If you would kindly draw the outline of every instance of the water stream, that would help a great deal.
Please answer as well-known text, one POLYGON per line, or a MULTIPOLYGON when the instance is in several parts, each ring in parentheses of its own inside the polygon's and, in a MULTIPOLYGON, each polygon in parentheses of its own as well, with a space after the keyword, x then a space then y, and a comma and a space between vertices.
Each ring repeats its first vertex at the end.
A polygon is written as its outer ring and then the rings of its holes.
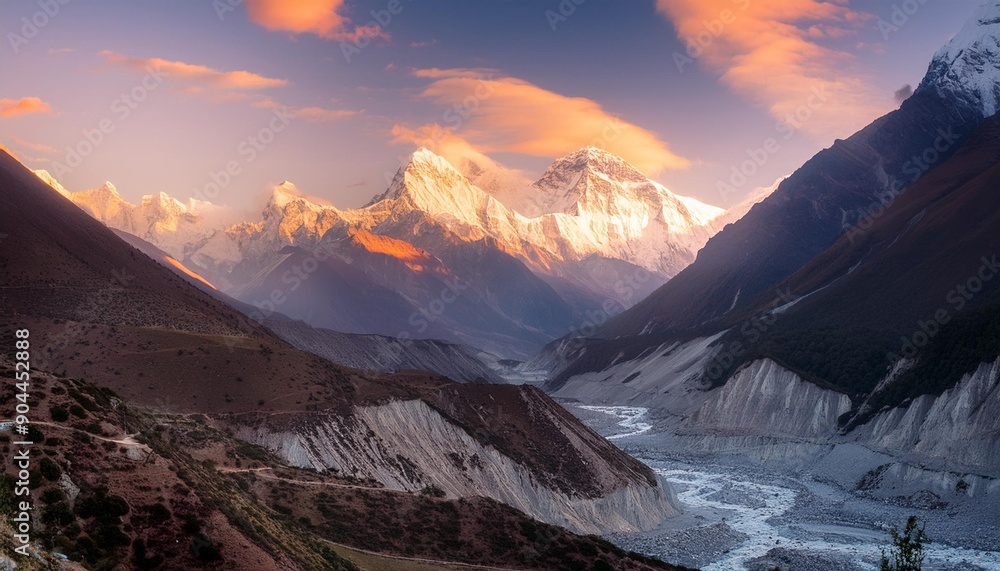
MULTIPOLYGON (((718 554, 697 562, 702 571, 731 571, 745 569, 744 564, 780 548, 829 561, 843 561, 862 569, 876 569, 883 548, 889 544, 888 533, 876 527, 829 522, 816 517, 803 517, 803 510, 792 513, 797 503, 811 496, 824 496, 824 500, 845 501, 854 499, 849 492, 820 484, 780 478, 764 480, 759 476, 724 466, 693 466, 675 462, 658 462, 640 458, 672 484, 686 511, 685 521, 696 527, 725 525, 732 530, 732 544, 723 547, 718 554)), ((1000 552, 983 552, 931 542, 926 548, 925 569, 981 569, 1000 571, 1000 552)), ((580 408, 613 416, 617 422, 603 431, 608 439, 616 440, 649 432, 653 428, 643 420, 648 410, 638 407, 588 406, 580 408)), ((668 541, 655 544, 664 546, 664 553, 653 553, 669 560, 674 545, 668 541)), ((715 531, 707 530, 703 536, 709 536, 715 531)))

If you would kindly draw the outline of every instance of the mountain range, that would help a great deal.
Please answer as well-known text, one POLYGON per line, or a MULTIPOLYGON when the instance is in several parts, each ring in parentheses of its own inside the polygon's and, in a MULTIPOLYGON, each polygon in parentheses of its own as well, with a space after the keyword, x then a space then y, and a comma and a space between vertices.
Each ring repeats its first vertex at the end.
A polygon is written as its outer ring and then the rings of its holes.
POLYGON ((1000 1, 985 2, 957 36, 936 53, 921 84, 899 108, 817 154, 778 185, 775 191, 709 240, 693 262, 656 291, 588 336, 567 336, 547 346, 529 365, 548 372, 547 392, 568 401, 650 407, 667 437, 666 451, 736 455, 772 462, 801 477, 828 470, 835 484, 884 501, 913 505, 915 497, 932 497, 964 514, 997 503, 993 483, 1000 472, 994 451, 1000 440, 1000 372, 1000 272, 997 224, 1000 154, 996 96, 1000 91, 1000 1))
MULTIPOLYGON (((782 515, 815 509, 835 527, 858 528, 857 517, 909 509, 937 518, 942 543, 995 550, 993 516, 1000 505, 1000 235, 1000 0, 989 0, 933 58, 919 87, 896 109, 814 156, 798 169, 726 211, 674 193, 608 151, 588 146, 552 162, 535 182, 488 159, 451 162, 425 148, 416 150, 382 191, 361 208, 341 209, 310 197, 287 181, 272 188, 261 211, 242 216, 218 205, 156 193, 130 204, 111 183, 78 192, 0 152, 0 313, 10 325, 0 335, 12 347, 15 329, 30 329, 37 429, 59 435, 31 435, 46 450, 32 492, 42 498, 42 543, 79 562, 109 568, 129 557, 136 567, 190 568, 225 557, 228 569, 286 569, 394 568, 401 563, 524 569, 672 569, 676 567, 610 545, 592 534, 632 539, 655 529, 662 544, 748 545, 740 536, 715 507, 751 499, 749 480, 697 491, 700 470, 764 468, 758 475, 803 483, 782 515), (681 513, 682 505, 663 473, 713 508, 689 515, 679 539, 661 525, 681 513), (570 412, 629 430, 615 447, 570 412)), ((688 565, 709 559, 684 545, 688 565)), ((766 546, 766 556, 779 560, 786 548, 766 546)), ((13 375, 14 362, 0 354, 0 367, 13 375)), ((811 534, 789 518, 796 537, 811 534)))
MULTIPOLYGON (((316 477, 328 493, 317 502, 355 501, 359 492, 375 503, 415 502, 427 509, 462 515, 466 535, 483 517, 503 517, 523 543, 481 549, 458 539, 455 518, 445 518, 431 528, 466 547, 461 553, 433 552, 469 564, 509 564, 534 568, 571 568, 572 560, 546 551, 559 545, 588 543, 622 565, 642 569, 671 567, 559 531, 550 542, 523 552, 541 519, 584 533, 649 528, 678 511, 671 490, 651 470, 607 442, 535 388, 476 383, 463 385, 422 370, 392 375, 349 369, 295 348, 217 297, 214 288, 188 274, 181 275, 129 244, 44 183, 5 152, 0 155, 0 225, 9 235, 0 248, 0 268, 18 268, 0 276, 0 307, 6 324, 30 331, 35 399, 45 399, 51 408, 36 407, 39 426, 67 438, 39 438, 73 496, 51 492, 46 522, 45 532, 61 541, 59 549, 86 563, 117 561, 142 530, 159 529, 135 557, 169 559, 171 568, 189 568, 208 555, 234 569, 354 569, 349 561, 317 543, 328 536, 359 545, 337 527, 309 526, 281 517, 281 504, 268 485, 255 491, 256 473, 274 472, 278 487, 316 477), (303 539, 294 553, 286 546, 292 533, 303 539), (86 422, 63 418, 61 405, 86 422), (41 421, 47 409, 55 423, 41 421)), ((402 530, 402 516, 385 513, 371 525, 402 530)), ((350 525, 366 539, 378 534, 359 520, 350 525)), ((8 327, 2 337, 13 346, 15 329, 8 327)), ((400 544, 381 546, 399 556, 400 544)))
MULTIPOLYGON (((360 209, 342 210, 313 202, 287 181, 274 188, 258 220, 228 223, 223 209, 193 199, 184 204, 163 193, 143 197, 135 206, 124 200, 110 182, 94 190, 69 192, 43 170, 37 175, 102 223, 147 241, 222 291, 256 308, 257 319, 281 315, 340 333, 381 335, 405 339, 434 339, 464 345, 502 359, 528 360, 546 343, 573 330, 595 313, 610 316, 633 304, 686 266, 709 237, 767 195, 769 188, 728 212, 670 192, 618 157, 592 146, 555 161, 515 202, 531 214, 526 216, 497 200, 512 193, 494 180, 485 192, 440 156, 422 148, 398 171, 388 189, 360 209)), ((482 174, 475 164, 465 164, 471 175, 482 174)))

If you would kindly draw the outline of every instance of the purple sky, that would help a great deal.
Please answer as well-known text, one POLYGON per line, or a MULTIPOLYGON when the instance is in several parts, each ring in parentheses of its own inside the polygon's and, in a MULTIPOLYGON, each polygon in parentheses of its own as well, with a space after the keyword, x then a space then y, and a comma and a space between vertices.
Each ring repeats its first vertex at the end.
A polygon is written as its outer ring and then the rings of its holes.
POLYGON ((158 2, 62 0, 6 1, 0 7, 0 140, 32 168, 47 168, 70 190, 90 189, 110 179, 128 200, 163 191, 182 200, 207 194, 217 203, 248 209, 271 186, 285 179, 341 208, 360 206, 385 189, 387 176, 420 143, 450 157, 484 154, 535 179, 551 160, 591 142, 615 151, 676 192, 724 207, 793 170, 816 152, 898 105, 893 94, 907 84, 917 86, 933 53, 957 31, 980 1, 675 0, 614 2, 609 0, 369 0, 234 0, 158 2), (745 183, 721 193, 718 184, 771 137, 780 142, 745 183))

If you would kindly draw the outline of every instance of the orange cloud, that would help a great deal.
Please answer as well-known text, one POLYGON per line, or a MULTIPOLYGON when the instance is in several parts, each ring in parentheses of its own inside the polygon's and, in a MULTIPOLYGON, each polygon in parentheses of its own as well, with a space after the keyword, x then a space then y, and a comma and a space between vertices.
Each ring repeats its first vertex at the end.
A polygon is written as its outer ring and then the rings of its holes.
POLYGON ((297 108, 289 107, 269 97, 264 97, 252 103, 252 106, 267 109, 286 109, 288 113, 296 117, 305 119, 310 122, 327 122, 357 115, 359 111, 347 110, 329 109, 316 106, 297 108))
POLYGON ((308 121, 313 122, 326 122, 353 116, 357 114, 357 111, 347 110, 342 110, 328 109, 320 107, 305 107, 292 110, 292 114, 297 117, 304 118, 308 121))
POLYGON ((373 23, 363 26, 352 27, 351 21, 340 14, 345 0, 246 0, 245 2, 250 20, 266 29, 274 31, 288 31, 296 34, 311 33, 327 39, 356 42, 364 38, 389 38, 381 27, 373 23))
POLYGON ((421 78, 430 78, 434 79, 449 78, 464 78, 479 79, 488 78, 495 75, 502 75, 499 70, 491 68, 450 68, 446 69, 436 68, 428 68, 424 69, 415 69, 411 72, 413 76, 421 78))
POLYGON ((391 133, 394 138, 391 143, 398 144, 411 144, 418 147, 425 147, 442 156, 453 165, 460 166, 464 160, 470 160, 481 165, 495 165, 494 161, 476 149, 466 140, 456 135, 449 129, 437 124, 428 124, 414 129, 401 124, 395 124, 392 128, 391 133))
POLYGON ((883 97, 865 81, 863 75, 851 69, 856 63, 851 53, 819 43, 856 34, 872 16, 849 8, 846 0, 657 0, 657 10, 672 21, 680 39, 687 45, 686 53, 676 54, 683 60, 689 58, 719 73, 723 82, 766 108, 773 117, 822 139, 850 134, 888 109, 883 97))
POLYGON ((40 143, 36 143, 14 136, 13 139, 16 144, 22 147, 41 152, 53 154, 57 153, 60 151, 53 147, 40 143))
POLYGON ((7 99, 0 99, 0 118, 7 118, 30 114, 41 113, 52 114, 51 106, 37 97, 23 97, 17 100, 7 99))
POLYGON ((443 136, 465 140, 480 153, 509 152, 552 158, 562 156, 588 145, 600 147, 624 158, 649 175, 668 169, 686 168, 690 162, 674 153, 656 134, 614 116, 592 100, 580 97, 569 97, 549 91, 520 79, 509 77, 492 78, 493 70, 473 69, 434 69, 414 70, 415 77, 436 79, 419 94, 447 107, 442 117, 443 125, 427 125, 415 130, 398 125, 393 132, 399 141, 422 137, 437 130, 443 136))
POLYGON ((135 58, 122 55, 105 49, 101 54, 110 63, 140 70, 150 68, 169 77, 190 83, 183 90, 196 93, 206 88, 225 90, 257 90, 286 86, 287 80, 270 78, 246 71, 223 71, 204 66, 157 58, 135 58))

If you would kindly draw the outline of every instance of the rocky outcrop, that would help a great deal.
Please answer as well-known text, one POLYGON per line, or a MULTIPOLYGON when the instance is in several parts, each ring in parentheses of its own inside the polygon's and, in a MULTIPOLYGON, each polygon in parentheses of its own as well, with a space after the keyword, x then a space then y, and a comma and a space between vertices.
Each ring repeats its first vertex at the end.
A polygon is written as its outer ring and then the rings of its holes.
POLYGON ((1000 475, 1000 418, 1000 359, 980 365, 974 372, 963 377, 959 383, 939 396, 926 395, 916 398, 907 407, 898 407, 881 412, 873 419, 852 432, 851 436, 858 442, 878 450, 907 456, 915 460, 938 463, 943 462, 993 475, 1000 475))
POLYGON ((376 482, 391 489, 418 491, 434 486, 453 498, 486 496, 514 507, 542 521, 559 525, 580 533, 603 533, 647 530, 657 527, 664 519, 679 514, 678 503, 668 484, 653 477, 651 481, 641 474, 623 479, 619 468, 577 440, 579 448, 565 453, 582 453, 590 458, 590 477, 596 481, 601 493, 550 485, 538 470, 518 462, 492 445, 484 444, 422 400, 395 400, 383 404, 357 407, 351 417, 331 416, 318 417, 311 424, 290 430, 276 431, 263 427, 241 429, 240 437, 259 443, 275 451, 293 465, 334 470, 343 475, 376 482))
MULTIPOLYGON (((729 456, 786 468, 791 473, 820 474, 846 488, 889 499, 931 497, 947 502, 970 498, 985 501, 1000 500, 1000 401, 1000 360, 983 364, 940 395, 923 395, 899 407, 879 410, 865 423, 843 434, 838 420, 853 408, 849 396, 814 385, 770 359, 756 360, 741 368, 723 387, 708 390, 696 380, 712 365, 715 352, 705 338, 659 350, 614 365, 604 371, 577 375, 552 394, 568 400, 599 404, 634 405, 647 402, 656 433, 646 444, 659 451, 716 458, 729 456)), ((893 370, 879 386, 880 391, 892 384, 901 371, 893 370)))
POLYGON ((741 433, 772 435, 799 438, 820 438, 832 436, 837 430, 837 418, 851 409, 851 400, 847 395, 824 389, 803 380, 797 375, 781 367, 771 360, 765 359, 750 364, 739 371, 719 390, 714 392, 700 409, 691 416, 688 425, 704 428, 710 428, 741 433))

